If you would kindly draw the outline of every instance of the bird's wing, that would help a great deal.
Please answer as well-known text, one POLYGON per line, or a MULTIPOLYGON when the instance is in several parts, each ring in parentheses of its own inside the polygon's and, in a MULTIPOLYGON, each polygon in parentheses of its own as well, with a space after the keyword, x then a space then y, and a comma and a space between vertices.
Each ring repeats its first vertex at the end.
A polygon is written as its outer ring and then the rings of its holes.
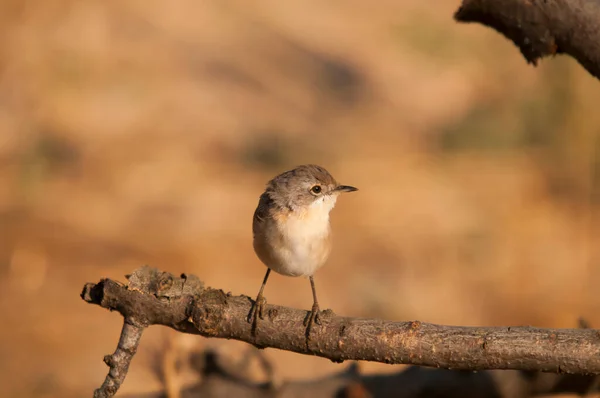
POLYGON ((253 222, 253 235, 255 236, 258 231, 262 230, 262 226, 266 223, 269 218, 271 218, 270 210, 272 206, 272 200, 269 195, 265 191, 261 196, 257 207, 254 213, 253 222))

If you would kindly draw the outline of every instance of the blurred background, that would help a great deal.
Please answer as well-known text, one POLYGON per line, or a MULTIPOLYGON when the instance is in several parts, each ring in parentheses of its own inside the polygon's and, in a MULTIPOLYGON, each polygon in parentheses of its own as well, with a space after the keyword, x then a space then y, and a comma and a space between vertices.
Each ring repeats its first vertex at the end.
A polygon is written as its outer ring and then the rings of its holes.
MULTIPOLYGON (((176 273, 194 273, 211 286, 255 297, 266 270, 252 251, 251 217, 267 179, 298 164, 316 163, 325 167, 341 182, 361 189, 340 199, 331 217, 336 240, 329 263, 315 276, 321 305, 343 315, 466 325, 533 325, 543 327, 575 327, 579 315, 599 327, 599 192, 600 92, 598 82, 567 56, 544 60, 537 68, 527 65, 515 46, 497 33, 479 25, 458 25, 451 18, 460 1, 438 1, 435 7, 417 0, 367 2, 188 0, 170 2, 127 0, 116 2, 57 0, 44 2, 5 0, 0 5, 0 311, 0 382, 7 397, 82 397, 100 385, 107 371, 101 357, 114 351, 122 322, 120 315, 86 304, 78 297, 84 284, 108 277, 124 281, 124 275, 145 264, 176 273)), ((182 336, 156 326, 146 333, 122 390, 123 394, 160 389, 151 364, 165 344, 183 351, 211 345, 234 354, 247 349, 245 344, 182 336)), ((270 349, 264 352, 283 379, 313 378, 336 371, 347 365, 270 349)), ((270 303, 309 309, 312 303, 308 281, 273 275, 264 293, 270 303)), ((362 364, 364 372, 394 372, 399 366, 362 364)))

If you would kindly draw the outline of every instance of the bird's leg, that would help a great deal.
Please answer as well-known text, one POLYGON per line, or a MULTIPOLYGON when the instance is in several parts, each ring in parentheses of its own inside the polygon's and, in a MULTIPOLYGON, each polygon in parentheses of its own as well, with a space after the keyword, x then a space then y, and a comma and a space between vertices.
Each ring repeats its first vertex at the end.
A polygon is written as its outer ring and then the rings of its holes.
POLYGON ((255 333, 257 324, 258 318, 264 319, 264 309, 266 305, 266 300, 263 296, 263 291, 267 282, 271 269, 267 267, 267 271, 257 297, 252 306, 249 314, 247 320, 250 323, 252 323, 252 329, 255 333))
POLYGON ((304 322, 304 326, 306 326, 306 334, 307 344, 310 339, 310 334, 313 324, 321 325, 321 322, 319 312, 320 311, 318 302, 316 292, 313 276, 310 276, 309 278, 311 285, 313 296, 313 304, 312 309, 305 319, 304 322))

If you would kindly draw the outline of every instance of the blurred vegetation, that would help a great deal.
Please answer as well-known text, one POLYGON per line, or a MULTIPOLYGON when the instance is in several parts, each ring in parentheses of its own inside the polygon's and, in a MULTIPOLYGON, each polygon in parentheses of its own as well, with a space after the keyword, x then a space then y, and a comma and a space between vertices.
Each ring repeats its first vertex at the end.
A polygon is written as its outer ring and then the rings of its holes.
POLYGON ((572 69, 577 67, 571 60, 559 59, 540 72, 540 82, 531 92, 524 96, 514 97, 510 95, 475 104, 463 118, 442 128, 439 141, 439 149, 445 152, 456 153, 467 151, 486 152, 490 155, 500 155, 505 152, 526 151, 534 154, 538 165, 546 178, 550 193, 566 200, 588 204, 590 186, 594 191, 600 182, 594 170, 599 165, 598 152, 594 149, 600 141, 600 129, 595 128, 589 132, 592 147, 585 154, 572 149, 578 146, 577 138, 570 134, 569 130, 572 120, 587 117, 579 105, 577 88, 574 87, 573 74, 580 72, 572 69), (578 160, 589 155, 590 170, 578 168, 578 160))

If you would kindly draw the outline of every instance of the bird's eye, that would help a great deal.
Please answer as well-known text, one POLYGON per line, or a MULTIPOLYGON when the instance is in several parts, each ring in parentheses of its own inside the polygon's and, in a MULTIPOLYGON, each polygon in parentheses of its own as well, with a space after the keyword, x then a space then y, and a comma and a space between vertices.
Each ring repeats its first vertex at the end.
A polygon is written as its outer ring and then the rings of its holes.
POLYGON ((317 194, 317 195, 321 193, 322 191, 322 189, 320 185, 314 185, 310 190, 313 194, 317 194))

